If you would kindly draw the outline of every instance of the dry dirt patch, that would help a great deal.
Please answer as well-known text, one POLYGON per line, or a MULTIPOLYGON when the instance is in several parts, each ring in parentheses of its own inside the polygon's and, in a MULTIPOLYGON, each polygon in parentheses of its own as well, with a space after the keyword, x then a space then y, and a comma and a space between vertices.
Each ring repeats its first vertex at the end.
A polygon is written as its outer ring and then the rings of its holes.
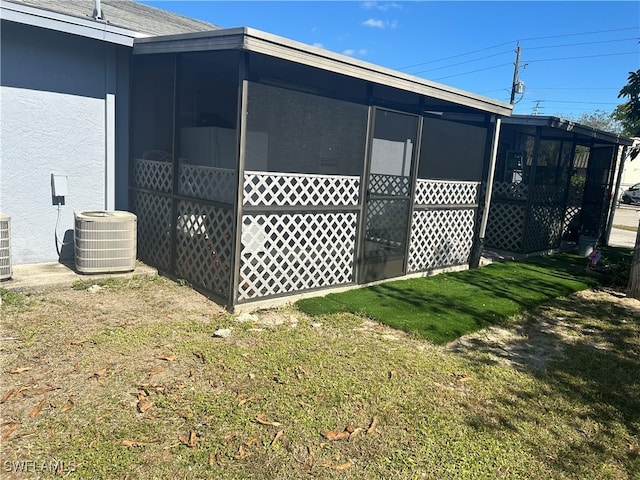
POLYGON ((585 290, 565 299, 560 299, 531 313, 525 314, 517 323, 506 326, 493 326, 458 339, 447 346, 449 351, 470 355, 488 355, 495 360, 522 368, 543 369, 551 360, 562 356, 567 345, 581 342, 598 349, 608 349, 612 347, 608 339, 600 334, 600 329, 576 320, 576 315, 580 321, 591 312, 586 311, 584 316, 575 313, 577 306, 582 303, 595 305, 605 303, 612 307, 632 311, 632 317, 640 318, 640 301, 621 295, 617 292, 602 290, 585 290))

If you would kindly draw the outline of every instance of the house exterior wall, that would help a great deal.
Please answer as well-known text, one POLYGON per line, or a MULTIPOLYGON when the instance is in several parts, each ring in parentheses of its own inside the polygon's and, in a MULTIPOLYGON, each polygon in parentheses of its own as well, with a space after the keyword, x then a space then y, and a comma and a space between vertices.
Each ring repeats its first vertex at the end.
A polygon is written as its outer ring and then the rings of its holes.
POLYGON ((0 210, 12 217, 12 260, 14 264, 63 261, 72 259, 73 210, 96 210, 126 208, 126 151, 128 147, 127 101, 128 49, 103 42, 27 25, 3 21, 1 42, 0 131, 0 210), (68 191, 63 204, 58 207, 52 196, 51 174, 67 175, 68 191), (125 185, 117 190, 124 197, 116 201, 116 178, 124 175, 125 185), (58 254, 55 237, 56 231, 60 241, 65 243, 58 254))

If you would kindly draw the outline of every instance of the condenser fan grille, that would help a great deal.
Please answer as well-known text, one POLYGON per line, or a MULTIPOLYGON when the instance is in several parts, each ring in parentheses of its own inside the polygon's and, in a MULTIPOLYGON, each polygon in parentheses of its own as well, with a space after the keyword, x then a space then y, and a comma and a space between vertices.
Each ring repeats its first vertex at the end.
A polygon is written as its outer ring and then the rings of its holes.
POLYGON ((82 273, 101 273, 130 271, 134 269, 137 250, 137 218, 133 213, 118 211, 83 211, 74 213, 75 221, 74 235, 75 249, 75 261, 76 269, 82 273))

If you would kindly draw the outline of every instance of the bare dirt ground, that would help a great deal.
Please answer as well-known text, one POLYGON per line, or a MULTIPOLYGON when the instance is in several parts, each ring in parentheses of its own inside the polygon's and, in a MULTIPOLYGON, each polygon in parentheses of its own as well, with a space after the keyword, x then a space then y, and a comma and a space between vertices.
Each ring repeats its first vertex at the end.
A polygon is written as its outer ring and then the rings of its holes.
POLYGON ((584 290, 566 299, 560 299, 531 313, 525 314, 521 322, 509 327, 493 326, 463 337, 448 345, 448 350, 464 354, 487 354, 497 360, 522 368, 543 369, 551 359, 563 355, 564 346, 586 341, 598 349, 608 349, 612 346, 606 339, 599 335, 599 329, 571 320, 577 315, 581 315, 580 304, 585 305, 588 314, 588 305, 606 302, 611 308, 633 312, 635 318, 640 319, 640 301, 611 290, 584 290))

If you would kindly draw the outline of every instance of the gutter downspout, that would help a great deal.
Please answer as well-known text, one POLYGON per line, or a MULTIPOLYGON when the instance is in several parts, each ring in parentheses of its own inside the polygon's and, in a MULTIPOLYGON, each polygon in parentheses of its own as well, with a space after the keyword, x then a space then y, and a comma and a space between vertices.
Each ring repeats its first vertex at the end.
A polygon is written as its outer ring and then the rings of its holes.
POLYGON ((496 123, 492 141, 491 154, 484 205, 479 230, 477 245, 475 248, 470 260, 470 268, 478 268, 484 247, 486 230, 491 202, 497 156, 501 125, 501 118, 496 118, 496 123))
POLYGON ((605 245, 609 246, 610 237, 614 219, 615 211, 617 205, 623 172, 625 162, 627 155, 628 148, 625 144, 622 151, 621 158, 616 181, 615 192, 611 200, 610 208, 606 230, 605 237, 605 245))

